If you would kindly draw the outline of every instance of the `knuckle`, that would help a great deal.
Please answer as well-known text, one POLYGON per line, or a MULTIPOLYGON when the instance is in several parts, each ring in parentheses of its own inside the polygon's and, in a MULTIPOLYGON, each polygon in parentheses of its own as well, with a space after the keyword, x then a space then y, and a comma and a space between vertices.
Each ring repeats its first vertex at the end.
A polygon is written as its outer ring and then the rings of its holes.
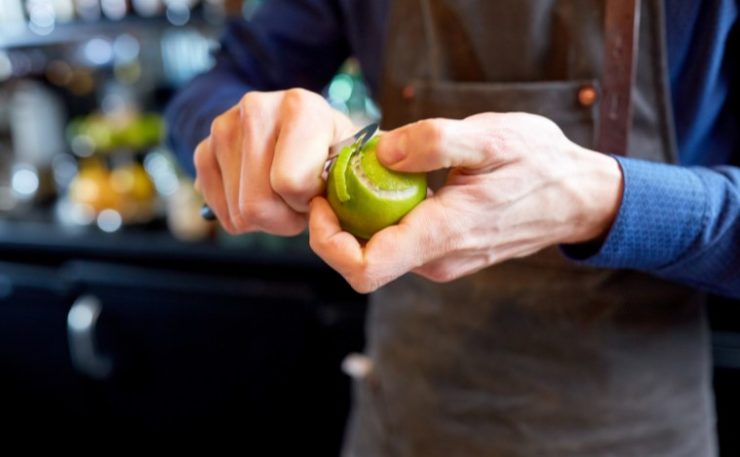
POLYGON ((261 105, 264 97, 264 94, 258 91, 249 91, 241 98, 240 103, 240 108, 247 111, 253 108, 261 105))
POLYGON ((287 105, 303 103, 306 99, 306 94, 305 90, 297 88, 286 90, 284 95, 283 102, 287 105))
POLYGON ((377 290, 384 282, 384 276, 378 263, 366 258, 357 268, 354 272, 349 281, 352 286, 357 292, 365 294, 371 293, 377 290))
POLYGON ((241 233, 232 223, 227 223, 221 222, 221 226, 228 234, 233 236, 238 235, 241 233))
POLYGON ((427 119, 419 122, 418 127, 418 131, 419 135, 423 136, 426 140, 433 144, 438 144, 441 142, 443 135, 443 125, 442 120, 438 119, 427 119))
POLYGON ((301 101, 305 100, 312 93, 302 88, 292 88, 285 91, 284 99, 287 101, 301 101))
POLYGON ((331 238, 328 239, 317 236, 316 235, 309 226, 309 245, 311 250, 317 255, 321 258, 325 259, 328 254, 332 252, 332 245, 331 238))
POLYGON ((220 147, 214 148, 213 154, 216 159, 221 163, 223 163, 224 158, 226 157, 229 151, 228 149, 222 146, 223 147, 220 147))
POLYGON ((360 276, 349 279, 348 281, 354 290, 361 294, 368 294, 373 292, 377 290, 378 288, 377 282, 366 276, 360 276))
POLYGON ((434 282, 439 283, 444 283, 452 281, 455 277, 452 271, 451 271, 445 266, 441 264, 437 264, 439 265, 434 265, 423 268, 420 272, 424 277, 434 282))
POLYGON ((482 144, 482 154, 486 157, 493 157, 497 155, 501 151, 505 151, 504 142, 499 135, 491 135, 484 140, 482 144))
POLYGON ((312 251, 317 254, 323 252, 325 243, 316 236, 312 230, 309 230, 309 246, 312 251))
POLYGON ((271 218, 269 225, 264 226, 260 230, 272 235, 292 237, 300 234, 305 230, 306 224, 306 220, 300 217, 286 216, 287 217, 275 218, 271 218))
POLYGON ((196 149, 193 160, 196 170, 200 172, 209 169, 212 165, 211 156, 210 158, 211 150, 204 140, 196 149))
POLYGON ((244 233, 249 231, 251 227, 249 223, 244 219, 240 213, 232 213, 230 219, 231 217, 231 224, 237 233, 244 233))
POLYGON ((309 228, 309 245, 312 250, 319 255, 325 252, 330 252, 331 243, 332 237, 326 238, 317 236, 315 231, 309 228))
POLYGON ((212 137, 221 138, 228 136, 231 130, 229 121, 226 115, 221 115, 214 120, 211 125, 210 133, 212 137))
POLYGON ((273 191, 285 199, 293 201, 304 201, 307 203, 311 196, 307 185, 309 181, 294 175, 278 172, 271 172, 270 182, 273 191))
POLYGON ((262 228, 270 226, 273 218, 274 211, 271 204, 264 202, 245 201, 239 203, 239 218, 244 225, 245 229, 252 227, 262 228))
POLYGON ((416 138, 414 143, 419 144, 426 145, 428 149, 428 154, 438 156, 442 154, 442 147, 444 142, 445 130, 445 124, 443 119, 427 119, 418 122, 416 130, 416 138))
POLYGON ((311 104, 314 100, 314 94, 304 89, 295 88, 285 91, 282 102, 283 109, 288 113, 296 113, 306 108, 307 105, 311 104))
POLYGON ((519 141, 519 134, 515 131, 508 127, 502 127, 495 132, 487 136, 483 142, 481 152, 485 158, 497 158, 506 162, 510 161, 515 159, 520 149, 519 141))
POLYGON ((251 124, 264 120, 268 115, 267 111, 266 96, 264 93, 252 91, 248 93, 241 99, 239 107, 240 125, 244 128, 248 129, 251 124))

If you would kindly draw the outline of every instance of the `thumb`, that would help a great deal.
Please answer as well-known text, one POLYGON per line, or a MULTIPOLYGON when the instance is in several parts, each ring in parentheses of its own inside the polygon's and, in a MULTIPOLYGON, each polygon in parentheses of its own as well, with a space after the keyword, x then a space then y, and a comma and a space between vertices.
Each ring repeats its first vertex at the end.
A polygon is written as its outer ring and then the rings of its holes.
POLYGON ((485 148, 486 132, 479 123, 465 120, 439 119, 428 119, 407 125, 382 135, 377 147, 377 156, 381 163, 394 170, 408 172, 428 172, 440 169, 459 167, 473 169, 488 167, 491 161, 487 153, 490 148, 485 148))

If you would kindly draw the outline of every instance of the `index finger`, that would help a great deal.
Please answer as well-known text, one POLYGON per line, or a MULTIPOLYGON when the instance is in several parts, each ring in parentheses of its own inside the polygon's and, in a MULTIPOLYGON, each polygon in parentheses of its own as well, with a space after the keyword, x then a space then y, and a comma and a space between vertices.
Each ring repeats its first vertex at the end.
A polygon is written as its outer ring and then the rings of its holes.
POLYGON ((350 122, 331 109, 318 95, 296 90, 288 92, 285 96, 281 110, 280 128, 270 172, 270 181, 272 189, 294 210, 301 213, 307 212, 310 199, 323 193, 324 185, 321 174, 328 155, 330 146, 341 139, 343 134, 350 134, 353 129, 350 122))

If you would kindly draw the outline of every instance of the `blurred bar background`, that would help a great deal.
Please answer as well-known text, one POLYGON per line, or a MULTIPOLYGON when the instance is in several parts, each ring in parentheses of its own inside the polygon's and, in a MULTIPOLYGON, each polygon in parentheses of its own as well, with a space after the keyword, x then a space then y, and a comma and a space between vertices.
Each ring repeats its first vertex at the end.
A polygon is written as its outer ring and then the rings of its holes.
MULTIPOLYGON (((232 237, 199 218, 201 200, 163 142, 165 128, 161 114, 173 93, 193 76, 209 68, 224 24, 233 17, 251 18, 258 0, 0 0, 0 408, 9 424, 3 431, 33 436, 84 431, 89 436, 167 441, 189 434, 228 443, 245 452, 269 451, 271 455, 338 455, 350 399, 350 379, 339 370, 344 357, 362 350, 366 301, 309 252, 306 236, 283 239, 260 234, 232 237)), ((740 418, 740 402, 732 395, 740 382, 740 313, 736 304, 716 299, 711 309, 715 332, 715 377, 723 455, 740 454, 735 428, 740 418)), ((334 106, 350 115, 360 124, 380 117, 364 85, 357 63, 350 59, 323 93, 334 106)))
MULTIPOLYGON (((151 440, 176 446, 185 436, 212 439, 241 451, 269 450, 272 455, 338 455, 350 399, 350 380, 340 369, 344 356, 362 350, 365 301, 309 252, 306 235, 288 239, 258 234, 232 237, 199 217, 202 201, 164 143, 163 110, 174 92, 196 74, 208 69, 226 20, 250 17, 260 1, 220 0, 0 0, 0 409, 5 419, 2 437, 76 435, 105 439, 125 437, 139 443, 151 440)), ((349 61, 325 91, 332 104, 361 122, 378 117, 354 61, 349 61)))

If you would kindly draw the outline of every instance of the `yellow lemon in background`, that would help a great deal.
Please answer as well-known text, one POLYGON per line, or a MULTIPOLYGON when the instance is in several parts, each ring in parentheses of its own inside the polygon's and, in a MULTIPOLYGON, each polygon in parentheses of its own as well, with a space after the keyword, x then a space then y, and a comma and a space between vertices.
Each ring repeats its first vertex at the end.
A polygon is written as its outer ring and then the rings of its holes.
POLYGON ((134 162, 129 164, 118 167, 111 172, 110 179, 110 184, 113 191, 117 193, 121 203, 121 212, 124 222, 129 223, 145 222, 150 220, 154 217, 155 205, 157 196, 155 187, 151 179, 141 164, 134 162))
POLYGON ((120 201, 116 193, 111 186, 109 170, 96 160, 89 160, 82 163, 79 173, 70 184, 69 193, 69 198, 75 203, 87 205, 96 213, 105 209, 117 209, 120 205, 120 201))
POLYGON ((156 198, 156 190, 151 179, 143 167, 138 163, 134 163, 118 167, 111 172, 111 186, 116 192, 136 201, 148 201, 156 198))

